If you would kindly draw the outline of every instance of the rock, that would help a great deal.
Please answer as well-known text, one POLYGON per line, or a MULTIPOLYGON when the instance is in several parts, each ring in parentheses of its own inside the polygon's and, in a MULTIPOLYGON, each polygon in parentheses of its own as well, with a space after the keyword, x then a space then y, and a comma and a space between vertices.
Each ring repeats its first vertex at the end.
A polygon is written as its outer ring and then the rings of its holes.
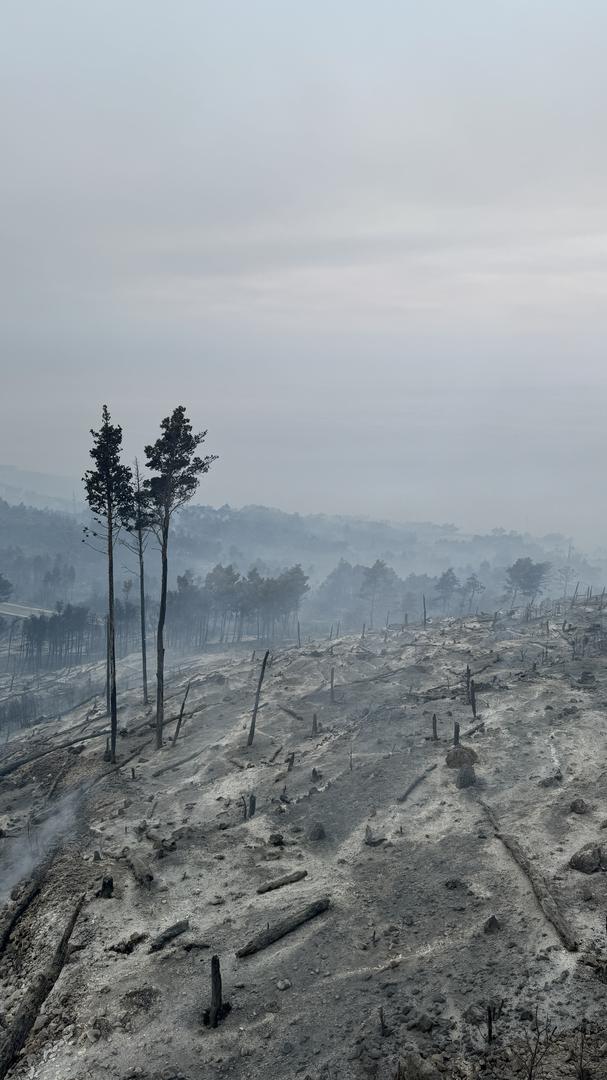
POLYGON ((316 842, 325 839, 326 835, 325 829, 321 822, 315 822, 311 827, 308 833, 309 840, 316 842))
POLYGON ((602 870, 607 870, 607 846, 603 847, 598 843, 591 842, 580 849, 572 856, 569 862, 570 867, 583 873, 589 874, 602 870))
POLYGON ((445 761, 448 768, 460 768, 466 765, 472 765, 479 759, 475 751, 460 744, 460 745, 451 747, 446 756, 445 761))
POLYGON ((486 1009, 478 1004, 470 1004, 463 1013, 463 1019, 468 1023, 478 1025, 484 1022, 486 1015, 486 1009))
POLYGON ((501 929, 501 925, 499 921, 495 915, 491 915, 486 921, 483 926, 484 932, 488 934, 492 934, 497 932, 501 929))
POLYGON ((290 980, 286 979, 278 981, 276 985, 279 991, 284 991, 291 988, 292 984, 290 980))
POLYGON ((113 897, 114 884, 113 877, 108 875, 103 877, 100 888, 96 891, 95 896, 98 898, 103 898, 105 899, 113 897))
POLYGON ((425 1061, 417 1052, 410 1052, 401 1060, 399 1074, 410 1080, 439 1080, 440 1075, 434 1066, 429 1061, 425 1061))
POLYGON ((560 785, 563 779, 561 770, 559 769, 554 774, 539 781, 538 786, 545 788, 551 788, 560 785))
POLYGON ((378 846, 384 843, 387 837, 375 837, 370 827, 367 824, 365 832, 365 837, 364 841, 365 845, 373 847, 378 846))
POLYGON ((583 798, 575 798, 571 803, 569 808, 570 812, 580 815, 583 815, 587 813, 589 809, 588 805, 583 798))
POLYGON ((134 932, 130 937, 122 940, 112 945, 108 946, 108 950, 121 954, 127 955, 131 954, 136 947, 148 937, 147 933, 143 932, 134 932))
POLYGON ((430 1032, 435 1025, 435 1020, 426 1013, 422 1013, 415 1017, 406 1025, 409 1030, 418 1030, 424 1033, 430 1032))
POLYGON ((269 844, 276 847, 282 847, 284 844, 284 838, 282 833, 278 832, 274 832, 269 835, 268 840, 269 844))
POLYGON ((464 789, 476 785, 476 774, 472 764, 467 764, 460 767, 456 780, 456 785, 458 789, 464 789))

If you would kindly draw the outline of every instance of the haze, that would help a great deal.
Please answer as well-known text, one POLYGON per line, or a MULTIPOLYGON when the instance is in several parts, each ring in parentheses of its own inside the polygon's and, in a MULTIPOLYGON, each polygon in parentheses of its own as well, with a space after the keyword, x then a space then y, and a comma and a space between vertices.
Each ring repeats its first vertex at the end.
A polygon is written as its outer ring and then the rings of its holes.
POLYGON ((4 0, 0 52, 1 194, 0 343, 5 373, 0 412, 0 462, 80 477, 102 401, 123 426, 130 455, 155 436, 159 419, 181 401, 222 460, 204 482, 202 502, 268 503, 292 510, 360 513, 403 520, 451 520, 466 528, 506 527, 552 530, 599 542, 607 520, 603 490, 607 265, 607 147, 601 134, 607 101, 604 55, 607 9, 598 0, 489 3, 484 0, 269 2, 56 1, 33 4, 4 0))

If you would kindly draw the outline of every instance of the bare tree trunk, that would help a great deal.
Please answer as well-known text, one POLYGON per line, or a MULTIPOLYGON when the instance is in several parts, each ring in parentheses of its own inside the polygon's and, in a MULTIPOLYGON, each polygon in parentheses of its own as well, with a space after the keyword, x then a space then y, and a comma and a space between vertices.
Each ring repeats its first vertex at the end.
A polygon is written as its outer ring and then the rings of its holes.
POLYGON ((184 711, 191 684, 191 679, 187 684, 180 710, 177 724, 172 743, 174 747, 179 735, 183 719, 184 711))
POLYGON ((110 716, 110 648, 109 625, 109 618, 106 614, 105 621, 105 642, 106 664, 106 714, 110 716))
POLYGON ((164 700, 164 628, 166 617, 168 570, 168 522, 163 522, 161 545, 161 554, 162 570, 160 603, 157 633, 157 687, 156 730, 156 749, 161 749, 163 744, 164 700))
POLYGON ((269 656, 269 650, 266 650, 263 660, 258 684, 256 694, 249 733, 248 738, 248 746, 251 746, 253 743, 255 731, 256 718, 258 710, 261 691, 267 663, 269 656))
POLYGON ((143 534, 140 521, 137 528, 138 543, 139 576, 140 594, 140 616, 141 638, 142 667, 143 689, 143 701, 144 705, 148 705, 147 664, 146 631, 145 606, 145 588, 144 565, 143 538, 143 534))
POLYGON ((117 733, 117 698, 116 675, 115 629, 114 569, 113 564, 113 531, 112 508, 110 503, 108 517, 108 633, 109 657, 110 717, 110 761, 115 764, 117 733))

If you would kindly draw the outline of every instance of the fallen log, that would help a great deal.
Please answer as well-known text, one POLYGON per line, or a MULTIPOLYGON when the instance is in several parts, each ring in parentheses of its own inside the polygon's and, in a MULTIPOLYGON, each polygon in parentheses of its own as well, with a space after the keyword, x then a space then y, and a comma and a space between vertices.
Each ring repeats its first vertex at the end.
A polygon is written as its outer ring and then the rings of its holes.
POLYGON ((48 802, 52 798, 59 784, 68 771, 70 767, 71 762, 68 755, 68 758, 59 769, 53 781, 46 797, 48 802))
POLYGON ((124 852, 124 857, 127 864, 131 870, 137 884, 145 887, 149 887, 155 878, 150 866, 138 857, 128 852, 124 852))
POLYGON ((293 915, 262 931, 241 948, 236 951, 236 957, 240 958, 257 953, 269 946, 329 909, 331 901, 329 897, 323 897, 293 915))
POLYGON ((0 780, 25 765, 30 764, 44 757, 82 742, 97 738, 105 737, 110 733, 108 728, 94 733, 77 737, 63 742, 39 752, 17 758, 0 769, 0 780))
POLYGON ((185 757, 171 763, 156 770, 152 774, 152 778, 157 778, 165 773, 178 768, 182 765, 187 763, 202 755, 207 748, 206 746, 201 749, 185 757))
POLYGON ((61 973, 67 956, 69 942, 85 899, 82 895, 75 905, 68 920, 62 936, 47 967, 36 977, 32 985, 25 994, 6 1033, 0 1036, 0 1080, 4 1080, 21 1049, 25 1044, 39 1014, 41 1007, 51 992, 61 973))
POLYGON ((118 770, 123 768, 142 753, 144 749, 151 745, 155 740, 151 738, 142 743, 134 752, 123 761, 119 761, 114 764, 107 770, 101 773, 91 781, 78 790, 81 795, 86 793, 92 788, 98 784, 118 770))
POLYGON ((286 714, 298 721, 305 723, 305 718, 292 709, 282 704, 278 704, 278 708, 286 714))
POLYGON ((26 885, 15 907, 5 913, 0 924, 0 957, 4 952, 10 939, 13 930, 19 920, 39 893, 49 870, 60 848, 56 846, 45 858, 35 871, 31 879, 26 885))
POLYGON ((527 878, 540 907, 548 922, 552 925, 565 948, 571 952, 577 952, 578 944, 570 927, 564 918, 541 872, 532 862, 515 837, 502 831, 497 818, 491 807, 481 801, 482 806, 495 832, 496 837, 501 841, 519 867, 527 878))
POLYGON ((402 795, 397 798, 397 803, 404 803, 412 792, 419 786, 428 775, 436 769, 438 762, 431 765, 419 776, 411 783, 402 795))
POLYGON ((189 919, 185 918, 170 926, 160 933, 150 944, 149 951, 153 952, 161 950, 168 943, 185 932, 189 929, 189 919))
POLYGON ((27 885, 17 905, 5 915, 0 926, 0 957, 4 952, 10 939, 13 930, 19 920, 39 893, 41 888, 41 881, 37 880, 32 880, 27 885))
POLYGON ((301 870, 266 883, 260 886, 256 890, 257 894, 264 894, 268 892, 273 891, 289 884, 297 882, 304 879, 307 875, 307 870, 301 870))
POLYGON ((464 734, 464 740, 479 732, 485 730, 485 721, 481 721, 481 722, 468 729, 464 734))

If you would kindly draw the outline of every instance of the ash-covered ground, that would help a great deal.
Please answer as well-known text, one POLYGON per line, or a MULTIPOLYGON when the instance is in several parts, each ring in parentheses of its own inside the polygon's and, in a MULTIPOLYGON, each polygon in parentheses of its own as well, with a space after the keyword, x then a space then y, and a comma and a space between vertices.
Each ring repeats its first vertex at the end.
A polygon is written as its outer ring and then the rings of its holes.
POLYGON ((600 605, 586 604, 547 620, 459 620, 273 650, 265 678, 253 747, 246 741, 262 656, 233 652, 188 660, 168 684, 166 747, 154 751, 152 708, 144 709, 135 688, 120 697, 119 767, 103 762, 106 726, 103 703, 85 705, 10 740, 0 766, 0 1077, 69 1080, 96 1078, 186 1080, 213 1077, 337 1080, 361 1077, 607 1077, 607 786, 607 681, 600 605), (252 955, 235 956, 249 941, 328 898, 326 909, 252 955), (202 1019, 211 1002, 211 956, 220 959, 224 998, 232 1008, 215 1029, 202 1019), (178 742, 171 742, 187 682, 191 682, 178 742), (473 718, 466 678, 467 665, 475 684, 477 716, 473 718), (461 748, 453 753, 455 722, 460 725, 461 748), (295 878, 277 889, 259 891, 284 877, 295 878))

